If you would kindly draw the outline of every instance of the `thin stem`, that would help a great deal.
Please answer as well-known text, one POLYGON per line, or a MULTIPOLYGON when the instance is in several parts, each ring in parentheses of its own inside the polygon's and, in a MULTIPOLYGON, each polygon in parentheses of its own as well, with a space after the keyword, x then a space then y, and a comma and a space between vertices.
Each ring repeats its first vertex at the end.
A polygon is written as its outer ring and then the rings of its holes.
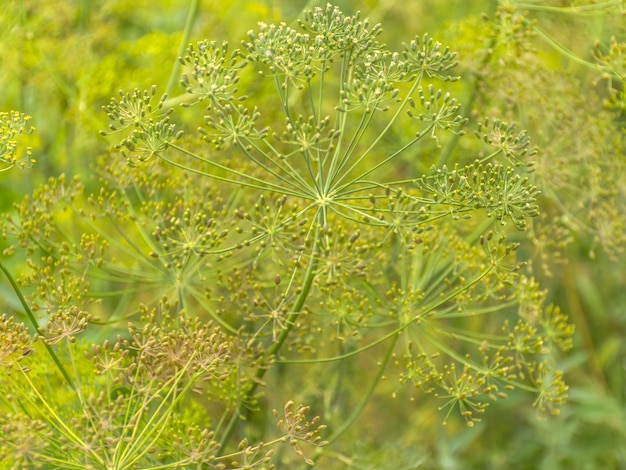
POLYGON ((418 76, 400 105, 398 107, 396 111, 382 131, 381 131, 373 142, 353 164, 335 183, 337 186, 350 172, 350 171, 363 161, 378 144, 386 134, 392 126, 394 126, 398 117, 406 105, 415 90, 422 80, 422 71, 418 76))
MULTIPOLYGON (((179 47, 178 56, 180 57, 184 56, 189 40, 190 34, 198 12, 200 0, 191 0, 191 1, 183 32, 183 36, 179 47)), ((179 78, 181 65, 180 60, 175 60, 168 82, 165 92, 168 96, 170 95, 179 78)))
POLYGON ((202 373, 197 371, 192 377, 188 379, 182 390, 177 391, 180 382, 184 377, 194 357, 193 354, 187 363, 171 380, 171 386, 169 381, 164 384, 160 389, 155 392, 154 399, 159 399, 162 391, 168 386, 169 389, 138 434, 132 438, 131 444, 126 450, 126 455, 123 462, 126 467, 130 467, 143 457, 149 450, 153 449, 157 440, 165 430, 166 424, 169 420, 176 406, 184 397, 202 373))
POLYGON ((602 3, 598 3, 565 7, 558 7, 520 2, 515 4, 516 8, 528 10, 564 14, 562 13, 582 16, 593 15, 600 15, 608 13, 608 11, 602 11, 614 7, 622 5, 622 0, 611 0, 602 3))
POLYGON ((290 124, 294 125, 294 122, 290 112, 288 100, 289 93, 288 92, 289 81, 288 77, 285 78, 284 87, 283 86, 280 81, 277 69, 274 69, 273 75, 275 86, 285 114, 288 119, 290 124), (283 93, 283 88, 285 89, 283 93))
POLYGON ((446 296, 410 321, 402 324, 389 333, 362 347, 341 355, 324 358, 293 360, 277 360, 276 362, 280 364, 305 364, 331 362, 342 360, 355 356, 377 345, 382 343, 404 331, 409 326, 419 319, 425 318, 429 313, 434 311, 447 303, 464 292, 470 289, 488 275, 492 270, 494 266, 491 266, 471 282, 446 296))
MULTIPOLYGON (((432 131, 434 124, 430 124, 427 128, 418 133, 415 137, 382 161, 375 165, 369 168, 361 174, 349 182, 336 189, 336 192, 341 193, 342 190, 346 188, 362 181, 366 177, 388 163, 424 137, 428 132, 432 131)), ((360 162, 363 157, 360 158, 344 175, 344 176, 348 173, 360 162)))
MULTIPOLYGON (((466 110, 463 114, 463 118, 469 118, 474 103, 479 94, 479 89, 478 85, 481 79, 480 70, 484 70, 492 58, 497 40, 495 36, 490 38, 484 50, 487 52, 482 59, 479 64, 476 72, 474 72, 470 87, 470 95, 468 101, 463 107, 466 110)), ((454 133, 444 150, 440 153, 435 166, 439 167, 448 161, 450 156, 458 144, 461 135, 458 133, 454 133)), ((494 10, 497 6, 497 2, 493 3, 492 10, 489 14, 490 17, 494 14, 494 10)))
POLYGON ((332 184, 337 176, 339 176, 341 172, 349 162, 352 155, 356 148, 358 143, 360 142, 368 127, 376 111, 368 112, 364 112, 358 125, 356 130, 354 132, 352 138, 337 167, 329 176, 326 191, 332 184))
MULTIPOLYGON (((424 337, 440 351, 461 364, 468 367, 473 370, 484 373, 485 372, 485 368, 474 363, 464 356, 452 348, 450 348, 445 344, 436 339, 431 333, 425 329, 422 332, 424 337)), ((530 385, 526 384, 504 377, 497 378, 504 383, 512 385, 517 388, 530 392, 537 392, 536 388, 530 385)))
POLYGON ((296 189, 308 194, 310 194, 314 192, 311 187, 295 168, 284 158, 284 165, 278 163, 283 157, 269 142, 265 141, 265 143, 275 156, 274 161, 252 140, 247 140, 248 144, 274 163, 274 165, 288 175, 292 180, 287 179, 286 177, 276 172, 252 155, 246 146, 240 144, 241 150, 255 163, 269 173, 273 175, 278 179, 283 181, 296 189))
MULTIPOLYGON (((3 263, 0 262, 0 268, 7 277, 23 308, 34 328, 36 332, 40 337, 45 336, 39 325, 34 315, 15 280, 3 263)), ((70 387, 76 392, 76 386, 65 368, 54 351, 54 350, 47 342, 42 341, 46 349, 57 367, 70 387)))
MULTIPOLYGON (((65 436, 67 440, 73 442, 78 447, 82 449, 89 449, 89 446, 86 445, 78 435, 74 433, 70 427, 66 424, 45 399, 40 392, 38 388, 31 380, 29 374, 19 367, 21 373, 36 397, 41 403, 45 409, 45 412, 40 415, 53 427, 58 430, 61 434, 65 436)), ((95 453, 91 449, 89 452, 95 460, 102 464, 103 464, 102 459, 95 453)))
MULTIPOLYGON (((349 54, 348 57, 344 57, 342 61, 339 82, 340 86, 336 120, 339 125, 334 127, 339 130, 339 138, 333 152, 325 157, 323 161, 319 161, 322 169, 325 165, 327 156, 331 156, 329 167, 327 173, 328 175, 332 175, 336 173, 335 168, 340 159, 339 156, 341 155, 343 139, 346 127, 347 115, 347 111, 341 111, 342 105, 342 97, 344 92, 346 91, 345 86, 348 81, 349 69, 348 65, 350 58, 349 54)), ((326 193, 328 189, 327 187, 328 183, 324 183, 326 193)))
POLYGON ((189 166, 184 165, 168 158, 161 154, 159 158, 168 163, 176 167, 190 172, 209 177, 215 180, 246 187, 268 191, 273 191, 282 194, 298 197, 303 197, 303 194, 276 184, 270 183, 265 180, 251 176, 218 163, 212 160, 203 157, 175 144, 169 143, 170 147, 197 160, 245 179, 246 180, 237 180, 232 178, 219 176, 215 174, 202 171, 189 166))
POLYGON ((392 356, 394 350, 398 339, 398 335, 395 335, 389 345, 383 359, 379 364, 379 370, 368 388, 363 395, 363 397, 359 403, 354 409, 348 418, 344 420, 340 428, 336 430, 332 436, 328 440, 329 444, 340 438, 354 423, 358 418, 367 404, 369 403, 374 392, 382 377, 387 364, 392 356))
POLYGON ((558 52, 572 61, 580 64, 587 68, 596 72, 601 73, 604 71, 601 67, 586 60, 580 57, 563 45, 556 40, 541 28, 536 25, 531 25, 532 29, 536 32, 548 43, 558 52))
MULTIPOLYGON (((311 252, 311 257, 304 278, 302 288, 297 298, 292 311, 288 316, 284 327, 281 331, 276 341, 268 351, 266 355, 266 361, 270 361, 274 359, 284 344, 291 331, 295 325, 297 316, 301 313, 316 276, 319 258, 316 254, 318 250, 319 239, 320 235, 320 224, 316 224, 314 236, 314 243, 311 252)), ((268 369, 262 367, 257 370, 255 379, 243 398, 239 403, 226 427, 220 443, 220 449, 225 449, 226 444, 231 437, 234 431, 235 425, 240 416, 242 404, 252 398, 268 369)))

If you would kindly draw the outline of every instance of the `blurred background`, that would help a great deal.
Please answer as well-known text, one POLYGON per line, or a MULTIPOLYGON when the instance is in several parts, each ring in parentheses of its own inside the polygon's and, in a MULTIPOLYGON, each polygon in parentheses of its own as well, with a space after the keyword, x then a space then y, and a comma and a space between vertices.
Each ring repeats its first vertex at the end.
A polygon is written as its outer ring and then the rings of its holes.
MULTIPOLYGON (((348 461, 345 468, 520 469, 626 469, 625 367, 626 363, 626 262, 624 257, 626 206, 625 136, 626 18, 624 1, 389 0, 335 1, 347 13, 359 12, 384 28, 380 39, 392 49, 426 33, 459 53, 461 81, 451 86, 470 120, 469 133, 483 117, 493 116, 524 128, 537 148, 535 181, 542 191, 542 214, 531 228, 521 256, 532 263, 550 302, 558 304, 576 326, 573 350, 560 365, 570 386, 569 401, 558 416, 539 420, 522 396, 496 403, 474 429, 441 424, 442 416, 430 401, 373 400, 358 424, 373 438, 350 444, 359 458, 348 461)), ((153 86, 174 98, 184 92, 178 81, 177 59, 182 44, 203 39, 228 40, 235 48, 256 23, 283 21, 294 26, 303 9, 316 6, 319 2, 288 0, 181 1, 177 0, 7 0, 0 11, 0 111, 18 110, 31 116, 37 131, 27 138, 37 162, 33 170, 0 172, 0 211, 5 212, 45 180, 62 173, 87 177, 98 156, 104 154, 109 144, 98 132, 107 127, 107 117, 101 107, 120 91, 153 86), (186 23, 193 22, 185 38, 186 23)), ((461 138, 443 142, 450 161, 461 161, 472 144, 461 138)), ((0 284, 0 303, 9 298, 7 285, 0 284)), ((428 168, 432 161, 406 163, 428 168)))

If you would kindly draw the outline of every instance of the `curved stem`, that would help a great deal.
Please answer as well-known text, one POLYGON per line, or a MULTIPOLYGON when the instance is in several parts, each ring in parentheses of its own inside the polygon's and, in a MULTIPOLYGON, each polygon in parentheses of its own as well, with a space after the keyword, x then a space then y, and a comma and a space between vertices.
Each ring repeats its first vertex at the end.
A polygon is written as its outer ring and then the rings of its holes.
POLYGON ((378 384, 383 376, 386 366, 392 356, 394 350, 399 336, 396 334, 392 339, 383 359, 379 364, 379 370, 374 379, 364 394, 362 399, 352 412, 348 418, 343 422, 341 427, 327 440, 330 443, 340 438, 354 423, 358 418, 367 404, 370 400, 378 384))
MULTIPOLYGON (((314 243, 311 251, 312 255, 304 277, 302 288, 297 298, 292 312, 288 315, 285 326, 281 331, 276 341, 268 351, 266 355, 266 362, 272 361, 284 344, 291 331, 295 325, 297 316, 301 313, 314 281, 316 275, 319 258, 316 254, 318 247, 319 234, 320 226, 317 224, 314 235, 314 243)), ((226 444, 231 437, 241 413, 242 404, 253 397, 268 368, 260 367, 255 375, 255 379, 243 398, 239 403, 226 427, 220 443, 220 451, 224 449, 226 444)))
MULTIPOLYGON (((536 32, 554 49, 563 56, 593 71, 601 74, 606 71, 602 67, 586 60, 580 57, 566 47, 537 25, 531 25, 532 29, 536 32)), ((612 74, 615 79, 622 81, 618 75, 612 74)))
POLYGON ((400 325, 392 331, 362 347, 341 355, 323 358, 291 360, 285 359, 276 361, 281 364, 306 364, 332 362, 346 359, 357 355, 398 335, 417 320, 426 316, 431 312, 436 310, 464 292, 470 289, 488 275, 492 270, 494 266, 490 266, 482 273, 469 283, 442 298, 437 302, 426 309, 420 315, 409 321, 400 325))
MULTIPOLYGON (((7 277, 12 287, 24 309, 35 330, 38 335, 43 337, 44 335, 34 315, 15 280, 3 263, 0 262, 0 270, 2 270, 7 277)), ((73 390, 76 390, 76 386, 58 357, 51 346, 44 341, 42 341, 50 356, 68 384, 73 390)))

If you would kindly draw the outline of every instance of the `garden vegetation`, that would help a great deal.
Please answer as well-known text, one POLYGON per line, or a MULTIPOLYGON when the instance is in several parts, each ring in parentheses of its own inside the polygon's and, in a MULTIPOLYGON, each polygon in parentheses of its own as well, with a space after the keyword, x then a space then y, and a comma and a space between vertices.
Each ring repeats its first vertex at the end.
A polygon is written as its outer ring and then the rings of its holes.
MULTIPOLYGON (((207 468, 223 469, 320 468, 443 468, 447 444, 457 446, 450 468, 502 468, 508 449, 490 450, 489 430, 524 414, 537 435, 569 418, 570 444, 585 435, 585 415, 571 418, 567 372, 588 359, 597 377, 605 375, 586 321, 559 292, 554 273, 566 273, 572 246, 609 269, 623 262, 626 186, 624 182, 624 43, 615 35, 600 39, 586 52, 574 51, 541 21, 545 15, 585 21, 624 10, 623 2, 501 2, 491 11, 451 23, 439 38, 424 31, 387 46, 386 27, 349 8, 329 4, 307 8, 290 24, 279 19, 250 24, 242 40, 190 37, 200 9, 192 0, 177 60, 167 64, 170 69, 120 91, 112 98, 100 90, 101 111, 83 111, 94 139, 99 122, 104 150, 91 143, 64 146, 86 171, 52 171, 59 161, 46 163, 50 178, 3 207, 3 314, 0 318, 0 459, 5 468, 124 469, 207 468), (554 56, 577 64, 580 78, 553 66, 554 56), (575 346, 573 319, 582 328, 581 339, 575 346), (582 80, 589 87, 584 97, 576 92, 582 80)), ((43 155, 38 118, 10 108, 0 114, 0 170, 10 178, 38 173, 43 155)), ((590 448, 584 457, 539 451, 528 443, 511 468, 617 468, 624 463, 624 446, 610 454, 590 448)), ((36 28, 35 4, 15 2, 15 30, 36 28)), ((153 39, 166 55, 176 56, 176 45, 153 39)), ((77 12, 83 28, 96 13, 84 8, 77 12)), ((86 98, 73 90, 66 93, 78 110, 86 98)), ((94 31, 93 48, 112 46, 94 31)))

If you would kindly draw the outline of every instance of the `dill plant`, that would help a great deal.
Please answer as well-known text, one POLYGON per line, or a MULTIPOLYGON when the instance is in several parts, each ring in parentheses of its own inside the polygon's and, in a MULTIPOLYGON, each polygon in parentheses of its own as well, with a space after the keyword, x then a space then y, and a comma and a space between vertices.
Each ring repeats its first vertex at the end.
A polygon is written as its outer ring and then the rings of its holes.
POLYGON ((568 369, 570 400, 558 419, 541 422, 510 417, 503 422, 498 415, 498 432, 476 438, 460 458, 463 467, 476 468, 510 466, 512 451, 516 456, 516 468, 534 467, 559 468, 619 468, 624 465, 623 426, 612 417, 623 412, 623 376, 620 367, 624 352, 622 348, 609 348, 609 344, 621 344, 623 317, 623 295, 617 286, 623 284, 626 200, 624 177, 625 132, 623 108, 624 58, 624 4, 618 1, 592 2, 581 0, 567 3, 556 1, 536 2, 510 1, 494 2, 492 13, 483 17, 469 17, 447 30, 461 57, 460 73, 470 79, 464 102, 467 115, 486 112, 504 121, 515 120, 520 127, 526 129, 541 150, 533 157, 535 171, 529 176, 541 191, 540 215, 530 221, 524 250, 535 265, 535 272, 553 300, 569 312, 576 327, 575 349, 584 352, 586 360, 568 369))
POLYGON ((378 392, 410 402, 419 393, 430 395, 444 422, 460 419, 473 427, 490 403, 503 399, 516 388, 534 394, 537 411, 557 413, 568 392, 560 371, 554 368, 554 355, 571 347, 572 326, 556 306, 546 305, 546 295, 517 254, 520 244, 508 241, 508 234, 524 230, 538 213, 538 191, 527 175, 535 153, 525 132, 499 119, 483 119, 475 132, 483 148, 470 163, 449 159, 422 176, 401 164, 416 158, 436 162, 440 147, 465 131, 460 103, 448 92, 457 55, 427 35, 414 38, 396 53, 377 40, 381 27, 330 5, 304 13, 297 30, 285 24, 261 24, 234 51, 225 43, 201 41, 189 46, 181 58, 184 107, 173 110, 167 96, 157 97, 156 88, 123 92, 104 108, 112 122, 108 134, 124 133, 116 148, 97 162, 97 190, 87 190, 79 179, 51 178, 5 218, 4 233, 15 241, 5 253, 25 252, 32 261, 16 281, 2 264, 35 331, 32 337, 16 319, 2 316, 2 331, 12 346, 3 356, 3 458, 14 465, 62 465, 66 468, 256 468, 296 464, 288 446, 302 462, 328 465, 344 451, 339 437, 359 430, 353 425, 378 392), (197 133, 179 130, 177 114, 192 115, 201 105, 203 117, 197 133), (55 365, 53 375, 44 373, 50 359, 55 365), (88 331, 99 340, 89 346, 88 331))
MULTIPOLYGON (((556 264, 564 263, 564 251, 576 241, 585 243, 590 256, 603 252, 616 261, 624 248, 624 198, 626 188, 622 182, 624 171, 624 134, 623 117, 624 43, 619 40, 620 28, 619 18, 623 15, 623 4, 617 0, 597 3, 581 1, 566 6, 559 2, 534 3, 521 1, 499 1, 493 14, 484 19, 480 34, 460 41, 465 59, 462 66, 474 79, 468 99, 475 111, 489 110, 493 117, 510 122, 514 120, 531 134, 542 151, 533 157, 535 171, 531 178, 545 197, 541 215, 530 222, 529 233, 536 250, 536 258, 544 272, 550 274, 556 264), (568 28, 579 28, 578 41, 563 37, 562 31, 568 28), (597 34, 601 39, 589 38, 590 34, 597 34)), ((461 26, 476 31, 476 22, 461 26)))

